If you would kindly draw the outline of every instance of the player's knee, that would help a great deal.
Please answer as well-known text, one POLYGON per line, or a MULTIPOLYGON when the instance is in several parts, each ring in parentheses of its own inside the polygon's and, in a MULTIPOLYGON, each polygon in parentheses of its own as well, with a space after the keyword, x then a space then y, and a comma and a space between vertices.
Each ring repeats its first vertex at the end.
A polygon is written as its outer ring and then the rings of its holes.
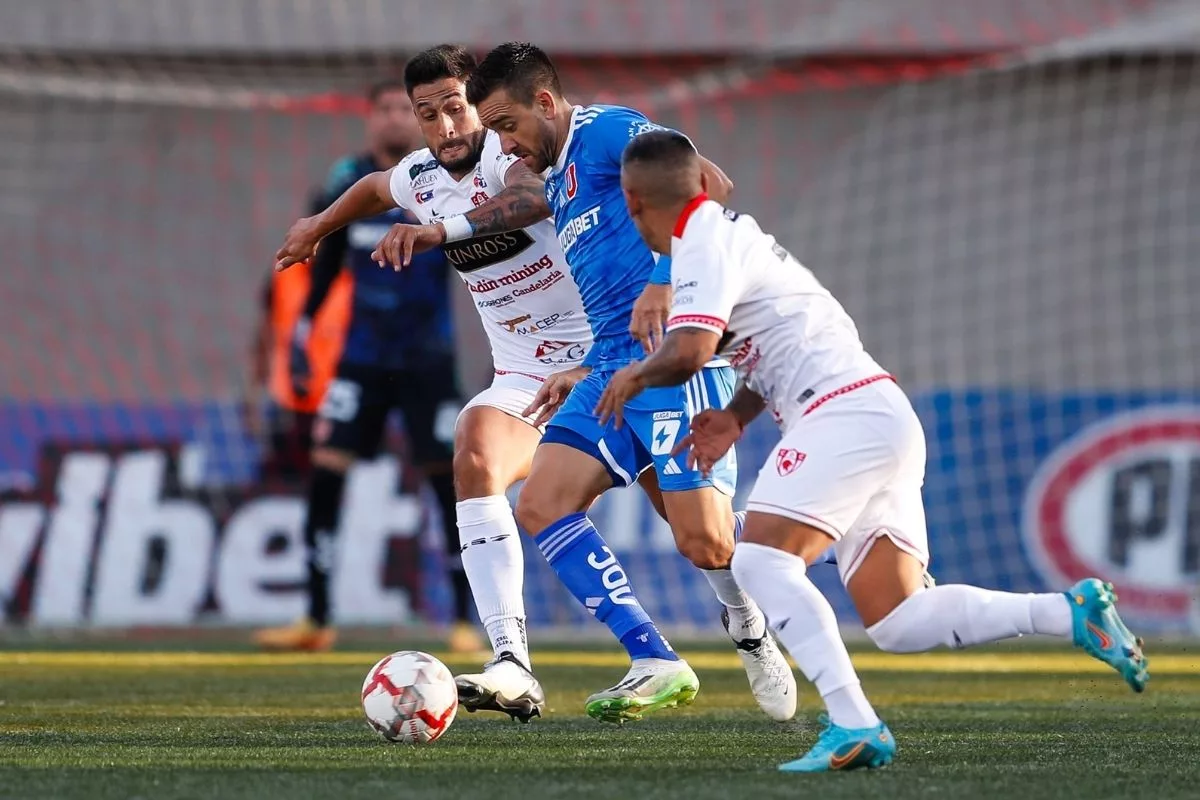
POLYGON ((353 465, 355 461, 355 455, 349 451, 326 447, 317 447, 312 452, 312 465, 317 468, 321 468, 338 473, 345 474, 353 465))
POLYGON ((485 497, 503 493, 507 487, 499 486, 500 480, 497 472, 480 449, 469 446, 457 448, 454 454, 453 463, 454 484, 457 498, 463 500, 480 497, 485 497))
POLYGON ((907 653, 916 652, 922 649, 912 647, 912 637, 909 630, 912 624, 919 624, 920 620, 913 620, 901 604, 881 619, 866 626, 866 633, 880 650, 891 653, 907 653))
POLYGON ((531 535, 536 535, 570 512, 561 510, 553 497, 526 482, 519 493, 514 515, 519 525, 531 535))
POLYGON ((719 530, 705 526, 698 526, 694 528, 681 530, 676 535, 677 550, 697 568, 708 570, 729 568, 735 546, 732 537, 719 530))

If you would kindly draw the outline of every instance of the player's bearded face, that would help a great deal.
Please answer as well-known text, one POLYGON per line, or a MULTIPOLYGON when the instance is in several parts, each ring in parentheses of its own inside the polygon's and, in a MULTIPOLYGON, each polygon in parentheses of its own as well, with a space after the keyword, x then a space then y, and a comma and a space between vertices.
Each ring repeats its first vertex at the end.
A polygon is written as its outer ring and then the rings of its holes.
POLYGON ((503 153, 520 157, 527 167, 539 174, 551 166, 558 156, 555 151, 556 133, 553 118, 554 106, 547 107, 541 94, 535 98, 533 104, 527 106, 511 99, 506 91, 501 89, 479 104, 479 115, 483 124, 499 133, 503 153))
POLYGON ((483 147, 486 132, 475 109, 466 102, 465 85, 460 79, 446 78, 433 83, 414 87, 413 98, 416 115, 425 143, 439 163, 451 173, 466 172, 478 163, 483 147))
POLYGON ((486 130, 481 127, 479 130, 463 135, 457 135, 452 138, 442 140, 434 151, 436 160, 450 172, 459 172, 473 167, 479 162, 484 144, 486 130))

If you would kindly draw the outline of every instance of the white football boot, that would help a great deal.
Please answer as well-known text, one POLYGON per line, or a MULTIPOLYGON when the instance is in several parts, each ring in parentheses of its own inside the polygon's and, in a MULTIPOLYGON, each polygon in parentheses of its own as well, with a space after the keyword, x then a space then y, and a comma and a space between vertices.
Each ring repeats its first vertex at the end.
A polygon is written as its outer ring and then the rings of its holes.
POLYGON ((721 619, 723 625, 733 641, 749 680, 753 695, 761 709, 772 719, 780 722, 789 720, 795 715, 797 708, 797 684, 791 668, 768 630, 759 638, 739 638, 739 632, 730 630, 730 622, 727 610, 723 610, 721 619))
POLYGON ((613 687, 590 696, 586 702, 586 713, 597 720, 618 723, 628 720, 640 720, 645 713, 692 703, 699 689, 699 680, 695 673, 685 661, 648 658, 634 661, 625 677, 613 687))
POLYGON ((480 710, 498 711, 524 723, 530 722, 532 718, 541 716, 545 705, 545 697, 542 687, 529 669, 510 653, 505 652, 486 664, 482 673, 458 675, 455 679, 460 705, 471 713, 480 710))

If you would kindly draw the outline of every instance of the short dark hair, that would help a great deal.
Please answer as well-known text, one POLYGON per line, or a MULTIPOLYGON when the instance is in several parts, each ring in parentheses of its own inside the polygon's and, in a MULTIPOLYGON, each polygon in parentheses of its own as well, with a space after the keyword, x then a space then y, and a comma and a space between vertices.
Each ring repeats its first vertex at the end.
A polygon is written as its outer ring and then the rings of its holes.
POLYGON ((373 105, 378 102, 381 97, 388 92, 405 90, 404 82, 399 77, 387 77, 374 83, 369 86, 366 92, 366 97, 369 103, 373 105))
POLYGON ((404 87, 411 96, 414 87, 450 78, 466 81, 476 66, 476 61, 473 55, 460 45, 442 44, 419 52, 409 60, 404 69, 404 87))
POLYGON ((675 130, 660 128, 644 132, 634 137, 626 146, 622 154, 622 165, 634 163, 650 163, 669 169, 679 168, 685 165, 699 154, 688 137, 675 130))
POLYGON ((487 54, 469 78, 467 86, 467 101, 475 106, 500 89, 506 90, 515 102, 531 105, 536 94, 546 89, 561 97, 562 89, 557 72, 549 56, 541 48, 526 42, 510 42, 499 45, 487 54))

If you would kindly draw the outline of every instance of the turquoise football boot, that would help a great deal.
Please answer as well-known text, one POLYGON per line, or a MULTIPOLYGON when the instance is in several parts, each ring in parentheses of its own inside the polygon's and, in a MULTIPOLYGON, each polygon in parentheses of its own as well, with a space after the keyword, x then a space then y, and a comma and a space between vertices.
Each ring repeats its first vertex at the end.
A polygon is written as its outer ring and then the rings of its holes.
POLYGON ((896 741, 887 726, 881 722, 877 727, 858 729, 848 729, 833 724, 823 713, 820 718, 825 727, 812 749, 802 758, 779 765, 779 771, 807 773, 882 767, 891 763, 897 751, 896 741))
POLYGON ((1143 641, 1132 634, 1122 621, 1115 607, 1116 598, 1112 585, 1095 578, 1088 578, 1080 581, 1065 593, 1072 611, 1074 644, 1092 656, 1116 669, 1135 692, 1143 692, 1149 678, 1147 661, 1142 652, 1143 641))

